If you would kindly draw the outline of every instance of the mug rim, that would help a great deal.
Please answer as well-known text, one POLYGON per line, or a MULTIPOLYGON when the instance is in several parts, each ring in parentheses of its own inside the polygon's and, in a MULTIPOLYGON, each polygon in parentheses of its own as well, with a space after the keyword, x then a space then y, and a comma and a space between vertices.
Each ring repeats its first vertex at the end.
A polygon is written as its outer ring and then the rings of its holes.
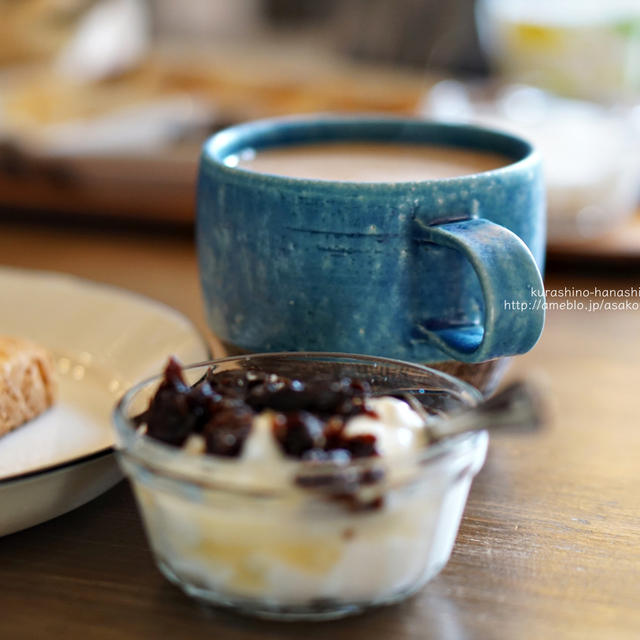
MULTIPOLYGON (((203 143, 200 161, 200 173, 213 170, 223 173, 228 179, 248 180, 278 187, 329 187, 349 191, 355 189, 360 193, 363 189, 374 190, 431 185, 439 183, 460 184, 486 177, 496 178, 536 168, 541 163, 539 153, 531 142, 508 131, 465 123, 439 121, 415 117, 404 117, 382 114, 298 114, 248 121, 218 131, 203 143), (434 144, 455 148, 500 153, 513 161, 491 170, 450 177, 388 182, 376 181, 335 180, 320 178, 303 178, 260 172, 226 164, 224 160, 235 152, 252 147, 251 141, 268 140, 260 148, 278 148, 313 142, 313 137, 300 139, 290 138, 284 144, 276 139, 273 144, 269 144, 270 137, 279 132, 293 134, 319 127, 349 130, 355 126, 361 128, 407 127, 428 132, 443 132, 454 139, 419 140, 417 144, 434 144), (455 144, 455 136, 468 133, 475 144, 455 144), (497 144, 499 148, 489 146, 491 142, 497 144)), ((385 138, 375 138, 364 134, 332 138, 337 141, 384 142, 385 138)), ((319 130, 316 140, 321 141, 332 140, 321 135, 319 130)), ((390 134, 386 140, 415 143, 408 140, 395 140, 390 134)))

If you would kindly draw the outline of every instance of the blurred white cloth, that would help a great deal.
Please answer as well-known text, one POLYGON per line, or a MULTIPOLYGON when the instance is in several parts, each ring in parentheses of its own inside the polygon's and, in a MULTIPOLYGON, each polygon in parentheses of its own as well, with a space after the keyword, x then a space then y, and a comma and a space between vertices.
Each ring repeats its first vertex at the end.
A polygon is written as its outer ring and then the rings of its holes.
POLYGON ((55 63, 56 72, 79 81, 94 81, 125 70, 137 64, 147 51, 150 43, 150 21, 146 6, 141 0, 102 0, 86 12, 80 21, 70 41, 59 55, 55 63))
POLYGON ((72 121, 44 127, 35 138, 30 139, 31 150, 39 155, 70 156, 122 154, 138 154, 165 147, 179 140, 192 131, 207 128, 215 119, 216 111, 215 106, 203 99, 198 99, 188 95, 174 95, 140 104, 84 121, 72 121))
POLYGON ((489 95, 455 80, 447 80, 435 85, 426 97, 421 111, 424 115, 440 120, 468 122, 510 131, 531 141, 542 155, 548 201, 549 236, 553 239, 598 235, 633 214, 640 191, 640 148, 637 131, 629 114, 607 109, 594 103, 560 98, 536 88, 522 85, 507 85, 489 95))

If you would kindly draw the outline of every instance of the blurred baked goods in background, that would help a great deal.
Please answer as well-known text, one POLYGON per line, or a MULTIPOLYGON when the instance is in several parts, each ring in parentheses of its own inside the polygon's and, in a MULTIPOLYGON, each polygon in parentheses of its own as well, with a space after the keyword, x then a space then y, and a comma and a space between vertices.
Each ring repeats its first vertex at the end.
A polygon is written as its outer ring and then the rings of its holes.
POLYGON ((0 0, 0 65, 30 62, 46 59, 59 52, 72 35, 77 21, 86 10, 96 1, 94 0, 0 0))
MULTIPOLYGON (((62 16, 67 27, 48 59, 40 57, 41 64, 4 73, 0 84, 0 121, 5 132, 36 135, 27 129, 70 121, 85 120, 178 94, 209 102, 216 110, 216 120, 225 123, 256 117, 317 110, 367 110, 413 112, 422 87, 415 75, 402 82, 403 71, 353 64, 336 48, 332 49, 313 26, 279 31, 269 26, 259 9, 263 4, 253 0, 231 3, 194 0, 184 4, 158 0, 147 5, 140 0, 100 0, 68 3, 75 9, 62 12, 63 0, 27 2, 41 8, 42 24, 57 23, 62 16), (151 46, 149 35, 153 28, 157 37, 151 46)), ((15 24, 14 40, 20 40, 23 31, 15 24)))
POLYGON ((44 63, 52 70, 64 76, 90 80, 107 76, 125 69, 136 63, 147 48, 150 34, 147 6, 143 0, 19 0, 0 0, 0 65, 36 63, 44 63))
POLYGON ((245 120, 293 113, 332 111, 415 113, 427 82, 424 72, 353 61, 327 42, 326 21, 285 28, 268 21, 268 3, 246 0, 232 2, 191 0, 188 5, 160 0, 145 3, 140 0, 96 0, 66 14, 68 29, 48 55, 31 59, 30 64, 6 65, 0 74, 0 206, 77 214, 96 213, 156 220, 191 222, 193 215, 193 194, 200 144, 214 129, 245 120))

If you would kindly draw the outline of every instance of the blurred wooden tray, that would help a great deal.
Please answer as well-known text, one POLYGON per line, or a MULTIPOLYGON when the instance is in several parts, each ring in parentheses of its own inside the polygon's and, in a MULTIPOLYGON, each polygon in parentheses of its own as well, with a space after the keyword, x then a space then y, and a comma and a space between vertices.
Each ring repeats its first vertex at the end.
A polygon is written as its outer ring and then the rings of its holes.
POLYGON ((32 210, 53 219, 62 214, 81 217, 106 216, 115 218, 153 222, 190 223, 194 220, 195 187, 200 146, 194 145, 190 151, 177 154, 161 151, 154 155, 78 157, 52 160, 25 159, 8 171, 0 171, 0 205, 5 211, 20 210, 32 210))
POLYGON ((609 262, 640 263, 640 209, 635 216, 628 222, 613 230, 607 234, 596 238, 571 241, 548 241, 547 254, 549 261, 586 262, 609 262))

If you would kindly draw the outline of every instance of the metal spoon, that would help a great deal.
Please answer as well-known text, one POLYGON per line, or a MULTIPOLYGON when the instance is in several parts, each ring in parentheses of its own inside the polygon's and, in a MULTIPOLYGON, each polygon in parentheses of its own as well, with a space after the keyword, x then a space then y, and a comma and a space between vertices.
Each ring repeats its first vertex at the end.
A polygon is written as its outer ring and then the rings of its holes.
POLYGON ((429 413, 416 396, 408 393, 399 394, 424 420, 426 436, 429 442, 435 441, 470 431, 503 429, 513 432, 531 432, 539 428, 544 422, 544 403, 539 392, 531 383, 523 381, 515 381, 496 394, 484 400, 475 406, 455 413, 438 415, 429 413))

